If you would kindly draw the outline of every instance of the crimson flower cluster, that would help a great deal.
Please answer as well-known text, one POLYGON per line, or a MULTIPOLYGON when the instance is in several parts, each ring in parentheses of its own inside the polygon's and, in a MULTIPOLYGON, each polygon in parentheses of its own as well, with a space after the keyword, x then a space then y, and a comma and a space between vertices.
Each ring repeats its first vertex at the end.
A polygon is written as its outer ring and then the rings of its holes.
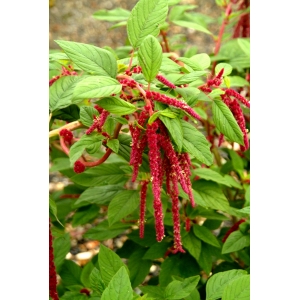
POLYGON ((77 75, 79 74, 75 71, 74 70, 72 66, 70 65, 67 67, 71 70, 69 70, 63 66, 62 67, 61 73, 58 75, 53 77, 49 82, 49 86, 53 86, 51 85, 61 77, 64 76, 77 75))
MULTIPOLYGON (((137 122, 139 126, 130 125, 130 129, 132 136, 132 149, 130 159, 130 163, 133 167, 133 174, 132 179, 133 183, 137 179, 139 167, 142 162, 142 156, 147 146, 148 148, 148 154, 152 187, 154 215, 157 241, 161 241, 164 237, 163 210, 161 198, 161 192, 164 180, 166 183, 166 191, 172 200, 173 229, 174 239, 174 246, 175 252, 184 252, 181 241, 180 228, 180 216, 179 212, 180 208, 178 182, 183 190, 189 197, 192 206, 196 205, 195 204, 192 192, 190 177, 190 170, 191 162, 188 153, 179 153, 175 151, 165 126, 159 119, 155 120, 152 124, 146 123, 149 116, 148 111, 144 110, 140 114, 137 122), (145 130, 141 129, 145 126, 145 130)), ((143 180, 140 195, 140 237, 144 237, 145 210, 147 189, 149 182, 143 180)))
POLYGON ((59 300, 59 299, 56 288, 57 284, 56 270, 54 262, 54 258, 52 242, 53 239, 51 231, 51 221, 49 218, 49 293, 50 297, 54 300, 59 300))

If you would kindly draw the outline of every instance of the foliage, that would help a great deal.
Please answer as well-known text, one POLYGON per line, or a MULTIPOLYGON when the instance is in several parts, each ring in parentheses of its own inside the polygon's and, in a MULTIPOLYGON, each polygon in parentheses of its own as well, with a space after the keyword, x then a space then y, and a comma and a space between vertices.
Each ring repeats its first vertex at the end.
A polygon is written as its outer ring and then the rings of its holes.
POLYGON ((49 118, 50 172, 59 172, 70 181, 62 191, 52 192, 49 197, 50 219, 50 242, 49 255, 50 275, 49 296, 53 299, 129 300, 133 299, 162 300, 180 299, 191 300, 217 300, 250 299, 250 104, 249 1, 219 0, 215 2, 223 9, 219 33, 216 37, 208 28, 213 21, 207 16, 192 12, 194 6, 180 4, 179 0, 139 0, 131 12, 120 8, 95 12, 94 18, 114 23, 111 27, 126 26, 128 37, 124 46, 114 49, 69 41, 58 40, 61 51, 50 51, 49 118), (173 24, 205 33, 216 41, 214 53, 198 53, 181 45, 179 50, 169 42, 168 31, 173 24), (71 250, 70 228, 84 227, 83 239, 100 243, 100 247, 82 267, 66 257, 71 250), (116 250, 106 246, 104 242, 124 236, 124 243, 116 250))

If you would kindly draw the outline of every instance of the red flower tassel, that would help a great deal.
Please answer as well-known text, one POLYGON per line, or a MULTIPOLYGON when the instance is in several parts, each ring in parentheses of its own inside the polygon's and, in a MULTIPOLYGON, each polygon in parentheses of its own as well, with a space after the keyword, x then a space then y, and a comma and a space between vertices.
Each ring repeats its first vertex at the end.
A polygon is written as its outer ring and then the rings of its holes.
POLYGON ((54 300, 59 300, 59 298, 56 289, 57 283, 56 270, 54 262, 53 248, 52 243, 52 239, 53 239, 51 231, 51 221, 49 218, 49 293, 50 297, 54 300))

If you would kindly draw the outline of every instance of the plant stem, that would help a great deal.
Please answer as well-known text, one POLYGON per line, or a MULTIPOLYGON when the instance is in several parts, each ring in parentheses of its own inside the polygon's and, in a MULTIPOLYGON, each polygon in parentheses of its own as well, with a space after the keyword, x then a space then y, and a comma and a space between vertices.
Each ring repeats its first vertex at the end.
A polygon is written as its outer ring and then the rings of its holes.
POLYGON ((167 35, 165 31, 161 30, 160 33, 163 39, 164 44, 165 48, 166 51, 164 51, 169 53, 170 52, 169 43, 168 45, 167 35))
MULTIPOLYGON (((217 55, 220 49, 221 45, 222 37, 224 33, 225 28, 229 21, 229 16, 231 13, 231 8, 232 4, 230 1, 226 8, 225 14, 225 18, 223 20, 219 33, 215 48, 214 55, 215 56, 217 55)), ((217 62, 218 61, 215 61, 212 66, 212 76, 216 75, 215 74, 215 69, 217 62)))
POLYGON ((58 133, 63 129, 67 129, 71 131, 77 129, 81 127, 85 127, 84 126, 81 122, 77 121, 75 121, 70 123, 69 123, 57 129, 53 130, 49 132, 49 138, 53 137, 60 134, 58 133))

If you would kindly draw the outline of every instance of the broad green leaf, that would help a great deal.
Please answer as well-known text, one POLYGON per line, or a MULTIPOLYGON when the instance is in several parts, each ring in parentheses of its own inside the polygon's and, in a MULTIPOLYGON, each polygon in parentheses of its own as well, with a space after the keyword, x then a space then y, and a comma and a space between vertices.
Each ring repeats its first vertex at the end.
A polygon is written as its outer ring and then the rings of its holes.
POLYGON ((128 273, 128 269, 127 268, 119 256, 112 250, 102 244, 101 243, 98 258, 98 262, 102 279, 106 286, 107 285, 108 285, 111 280, 121 267, 125 267, 125 272, 128 273))
POLYGON ((223 246, 222 250, 222 254, 230 253, 233 252, 238 251, 246 247, 250 246, 250 235, 248 234, 244 235, 241 231, 237 230, 237 231, 232 232, 226 240, 223 246))
POLYGON ((227 212, 230 208, 229 203, 227 199, 224 195, 218 184, 214 183, 214 182, 198 180, 194 182, 192 186, 195 191, 194 194, 195 202, 200 205, 204 207, 206 207, 227 212))
POLYGON ((188 253, 183 254, 179 254, 173 255, 166 258, 161 265, 161 270, 159 276, 159 282, 160 286, 164 287, 168 285, 172 280, 172 276, 176 275, 185 278, 193 276, 198 275, 200 271, 200 269, 195 259, 188 253), (186 267, 189 266, 188 268, 186 267))
POLYGON ((227 285, 223 291, 222 300, 250 300, 250 275, 244 275, 234 280, 227 285))
POLYGON ((108 207, 108 219, 110 226, 119 221, 126 216, 131 213, 138 207, 140 199, 139 192, 140 191, 134 190, 125 190, 114 196, 114 197, 111 201, 108 207))
MULTIPOLYGON (((81 274, 80 279, 84 287, 91 288, 91 285, 90 276, 94 268, 94 264, 92 260, 91 260, 88 262, 83 266, 81 274)), ((98 270, 97 270, 98 272, 100 271, 98 270)))
POLYGON ((74 90, 73 97, 73 101, 75 100, 95 98, 106 97, 120 92, 123 86, 115 79, 109 77, 103 76, 88 76, 77 84, 74 90))
POLYGON ((80 279, 81 273, 82 270, 80 266, 71 260, 69 260, 65 259, 61 270, 59 274, 61 278, 63 283, 65 286, 80 285, 82 286, 82 283, 80 279))
POLYGON ((117 194, 124 190, 124 188, 120 185, 112 185, 106 184, 108 185, 98 186, 93 186, 85 190, 76 201, 74 204, 74 207, 78 207, 92 203, 100 205, 107 205, 112 198, 117 194))
MULTIPOLYGON (((113 135, 116 125, 117 120, 111 115, 109 115, 106 120, 103 127, 103 131, 107 132, 110 136, 114 136, 113 135)), ((125 124, 127 124, 127 120, 125 118, 126 122, 125 124)), ((120 118, 122 118, 121 116, 120 118)))
POLYGON ((227 174, 226 175, 225 173, 224 178, 230 186, 240 189, 243 189, 243 187, 231 176, 227 174))
POLYGON ((101 297, 101 300, 132 300, 133 298, 132 290, 128 274, 126 269, 123 265, 116 273, 112 278, 107 287, 104 291, 101 297))
POLYGON ((207 120, 207 115, 205 111, 201 108, 200 107, 196 107, 193 109, 197 112, 195 113, 198 113, 203 120, 207 120))
POLYGON ((91 272, 89 277, 90 287, 91 287, 93 291, 93 295, 97 295, 101 296, 103 292, 106 287, 102 279, 100 271, 95 267, 94 267, 91 272))
POLYGON ((210 35, 214 35, 206 28, 205 27, 193 22, 180 20, 173 20, 172 22, 177 25, 179 26, 186 27, 192 29, 194 29, 198 31, 206 33, 210 35))
POLYGON ((96 134, 92 134, 88 135, 84 134, 80 139, 80 140, 74 143, 70 148, 70 150, 69 154, 71 166, 73 166, 75 162, 79 159, 85 150, 89 151, 93 153, 99 149, 101 145, 104 138, 102 135, 96 134))
POLYGON ((73 104, 69 105, 69 106, 59 110, 54 111, 52 114, 52 118, 54 118, 62 120, 69 122, 76 121, 79 119, 79 108, 77 105, 73 104))
POLYGON ((63 76, 56 81, 55 81, 49 89, 49 103, 50 111, 52 112, 56 110, 64 108, 72 104, 72 97, 76 82, 80 80, 80 77, 76 76, 63 76))
MULTIPOLYGON (((89 168, 82 173, 76 175, 71 178, 72 182, 80 185, 89 187, 90 186, 103 186, 107 185, 120 184, 128 180, 126 177, 125 172, 120 168, 126 164, 120 163, 104 163, 93 168, 89 168)), ((101 193, 101 190, 97 190, 96 194, 101 193)), ((110 190, 106 190, 102 193, 104 194, 110 190)), ((75 203, 81 202, 80 200, 75 203)))
POLYGON ((177 20, 175 19, 180 19, 185 11, 187 10, 191 10, 198 7, 195 5, 177 5, 172 8, 169 15, 169 20, 172 21, 177 20))
POLYGON ((192 230, 188 233, 188 234, 183 237, 182 238, 182 243, 184 248, 187 249, 190 254, 195 258, 198 263, 201 255, 202 244, 200 239, 196 237, 192 230))
POLYGON ((183 145, 183 129, 180 120, 177 118, 175 118, 171 119, 165 116, 161 115, 160 114, 159 118, 164 124, 167 128, 171 136, 171 137, 176 144, 178 148, 178 151, 181 152, 183 145))
POLYGON ((139 0, 132 10, 127 22, 127 33, 130 44, 135 48, 139 47, 141 43, 147 35, 157 36, 160 31, 160 25, 163 24, 167 16, 168 10, 168 0, 139 0))
POLYGON ((202 70, 208 69, 211 63, 211 60, 209 55, 205 53, 200 53, 195 55, 190 58, 191 60, 197 62, 197 64, 199 64, 202 70))
POLYGON ((149 247, 156 243, 157 243, 156 238, 156 233, 154 224, 146 223, 145 226, 145 232, 147 233, 142 240, 139 235, 139 230, 134 230, 130 233, 128 234, 128 238, 130 239, 139 245, 146 247, 149 247))
POLYGON ((80 225, 84 225, 95 220, 98 215, 99 217, 99 206, 97 205, 90 205, 88 206, 82 207, 77 210, 74 214, 73 216, 72 223, 73 228, 74 228, 80 225))
POLYGON ((130 11, 127 10, 119 7, 111 10, 109 10, 103 9, 95 12, 92 16, 96 19, 105 21, 112 22, 126 21, 130 15, 130 11))
POLYGON ((107 142, 107 147, 111 149, 112 150, 114 151, 112 152, 118 153, 119 147, 119 140, 117 139, 109 139, 107 142))
POLYGON ((165 290, 165 298, 170 300, 173 299, 181 299, 187 297, 196 287, 199 281, 200 277, 201 276, 198 275, 187 278, 186 278, 182 281, 175 280, 168 284, 168 285, 165 290))
POLYGON ((149 273, 150 268, 152 265, 152 260, 142 258, 147 250, 146 248, 139 248, 139 249, 133 252, 128 261, 128 266, 130 277, 131 284, 132 288, 136 287, 144 281, 146 277, 149 273))
POLYGON ((167 250, 170 246, 170 243, 162 241, 163 242, 156 243, 151 246, 150 247, 145 253, 143 257, 142 257, 144 260, 151 259, 151 260, 156 259, 163 258, 167 250))
POLYGON ((80 107, 80 122, 84 125, 88 127, 89 127, 93 124, 94 116, 99 116, 99 112, 94 108, 89 106, 84 106, 80 107))
POLYGON ((213 115, 213 119, 218 130, 226 136, 231 141, 239 143, 240 145, 244 145, 243 136, 243 134, 234 117, 232 113, 225 103, 224 103, 220 100, 215 99, 213 102, 212 107, 213 115))
POLYGON ((232 162, 232 165, 235 171, 239 172, 239 174, 242 174, 244 169, 244 165, 243 160, 234 150, 229 149, 228 151, 232 162))
POLYGON ((250 58, 250 42, 249 38, 238 38, 237 41, 238 44, 242 50, 247 56, 248 57, 250 58))
POLYGON ((136 107, 132 104, 127 102, 126 101, 116 97, 106 97, 96 102, 98 104, 106 110, 110 112, 111 113, 119 115, 125 115, 130 114, 136 111, 136 107))
POLYGON ((216 89, 212 90, 213 91, 209 93, 208 96, 213 100, 217 99, 218 101, 220 98, 221 100, 220 95, 225 94, 225 91, 219 88, 214 88, 216 89))
POLYGON ((192 174, 195 175, 199 176, 201 178, 206 180, 210 180, 227 186, 231 186, 224 178, 221 174, 211 169, 205 168, 197 168, 193 170, 192 169, 192 174))
POLYGON ((151 125, 160 115, 165 116, 165 117, 173 119, 176 118, 177 115, 171 111, 167 108, 167 109, 160 111, 155 112, 149 119, 147 123, 151 125))
POLYGON ((194 208, 192 208, 188 206, 187 209, 187 215, 192 219, 200 215, 201 217, 206 218, 212 220, 221 220, 219 221, 229 220, 229 217, 226 216, 217 212, 212 209, 205 208, 201 206, 197 206, 194 208))
MULTIPOLYGON (((206 72, 208 71, 195 71, 181 76, 180 78, 176 80, 175 84, 178 85, 190 83, 194 81, 199 79, 202 76, 208 73, 206 72)), ((199 93, 199 89, 197 89, 198 91, 199 93)))
POLYGON ((67 233, 63 235, 63 236, 55 238, 53 241, 53 247, 54 261, 57 273, 58 272, 59 272, 64 262, 65 258, 67 254, 70 250, 71 246, 70 234, 68 233, 67 233))
POLYGON ((49 197, 49 211, 50 215, 52 214, 59 223, 63 226, 62 224, 59 220, 57 216, 57 208, 56 203, 51 196, 50 194, 49 197))
POLYGON ((192 71, 204 71, 204 70, 200 64, 200 63, 196 61, 191 59, 192 58, 180 57, 176 60, 182 61, 184 64, 192 69, 191 72, 192 74, 192 71))
POLYGON ((108 225, 108 221, 106 220, 96 226, 88 230, 84 235, 85 238, 92 239, 102 241, 110 239, 115 237, 122 233, 131 226, 130 224, 118 223, 111 226, 108 225))
POLYGON ((231 74, 232 70, 232 66, 226 63, 220 63, 216 65, 215 72, 217 74, 222 70, 220 69, 224 68, 224 72, 222 76, 226 76, 230 74, 231 74))
POLYGON ((204 243, 202 243, 201 255, 200 256, 199 263, 200 267, 204 270, 207 275, 209 275, 212 269, 212 263, 213 256, 208 244, 204 243))
POLYGON ((82 294, 77 291, 66 291, 63 295, 63 296, 58 299, 63 300, 92 300, 92 298, 89 298, 86 294, 82 294))
POLYGON ((216 237, 209 229, 204 226, 194 225, 193 227, 193 231, 196 236, 203 241, 211 245, 219 248, 220 247, 221 247, 219 242, 216 237))
POLYGON ((141 66, 143 74, 147 82, 150 82, 155 78, 159 71, 162 61, 162 49, 160 44, 156 38, 151 35, 148 35, 142 42, 140 46, 138 51, 138 55, 139 65, 141 66))
POLYGON ((160 71, 163 72, 179 72, 180 68, 180 66, 172 60, 167 57, 163 55, 163 57, 161 66, 160 71))
MULTIPOLYGON (((245 79, 239 76, 230 76, 226 77, 225 76, 224 80, 225 82, 225 77, 226 78, 230 81, 230 87, 243 87, 248 86, 250 85, 248 81, 245 79)), ((226 84, 221 84, 220 88, 221 87, 226 87, 226 84)))
POLYGON ((223 292, 226 286, 235 280, 246 275, 247 275, 247 271, 243 270, 230 270, 228 271, 220 272, 215 274, 211 277, 208 279, 206 287, 206 300, 215 300, 221 298, 223 294, 223 292))
POLYGON ((210 145, 209 143, 203 134, 197 130, 194 126, 187 122, 183 120, 180 120, 183 131, 183 148, 192 155, 198 160, 203 163, 207 165, 211 165, 213 162, 213 156, 211 152, 210 151, 210 145))
MULTIPOLYGON (((138 287, 144 294, 148 294, 146 295, 154 298, 152 299, 159 300, 165 300, 164 293, 164 288, 163 288, 159 286, 145 285, 147 286, 140 286, 138 287)), ((148 298, 149 297, 145 298, 148 299, 148 298)))
POLYGON ((115 58, 112 53, 106 50, 97 47, 92 45, 81 43, 59 40, 54 41, 59 45, 73 62, 83 70, 89 73, 94 75, 98 75, 109 76, 115 78, 117 74, 117 63, 115 58))

